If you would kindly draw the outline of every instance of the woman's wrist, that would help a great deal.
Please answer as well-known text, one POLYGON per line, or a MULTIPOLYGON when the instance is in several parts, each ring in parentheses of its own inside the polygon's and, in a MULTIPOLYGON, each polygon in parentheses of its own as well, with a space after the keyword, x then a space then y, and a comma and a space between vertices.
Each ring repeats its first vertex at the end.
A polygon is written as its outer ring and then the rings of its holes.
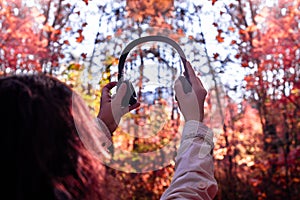
POLYGON ((102 131, 111 142, 112 142, 112 134, 109 128, 104 121, 97 117, 96 119, 102 131))

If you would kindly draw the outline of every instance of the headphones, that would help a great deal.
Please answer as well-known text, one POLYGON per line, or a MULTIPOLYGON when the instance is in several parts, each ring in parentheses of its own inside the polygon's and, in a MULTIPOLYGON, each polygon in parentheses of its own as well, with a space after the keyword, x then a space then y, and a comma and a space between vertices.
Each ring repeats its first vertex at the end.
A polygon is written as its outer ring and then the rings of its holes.
POLYGON ((191 84, 187 70, 186 63, 187 62, 186 57, 183 51, 177 43, 171 39, 167 37, 163 36, 145 36, 147 37, 142 37, 135 40, 128 44, 123 51, 119 60, 118 67, 118 78, 117 91, 122 83, 126 83, 127 85, 127 91, 122 101, 122 106, 126 107, 129 105, 134 105, 137 101, 137 97, 136 93, 132 84, 129 80, 124 80, 123 77, 123 72, 125 64, 125 61, 129 53, 132 49, 138 45, 143 43, 152 41, 163 42, 168 44, 175 48, 176 50, 179 54, 182 62, 183 62, 184 70, 187 73, 184 73, 185 77, 179 77, 179 79, 182 83, 184 92, 187 93, 192 91, 191 84))

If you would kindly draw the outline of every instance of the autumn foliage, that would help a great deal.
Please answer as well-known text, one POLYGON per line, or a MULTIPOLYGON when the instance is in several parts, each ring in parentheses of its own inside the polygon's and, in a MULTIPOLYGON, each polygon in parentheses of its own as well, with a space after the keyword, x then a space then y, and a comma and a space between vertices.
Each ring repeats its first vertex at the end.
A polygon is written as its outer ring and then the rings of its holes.
POLYGON ((228 28, 238 35, 238 42, 230 42, 239 50, 235 57, 241 60, 241 67, 246 68, 248 72, 244 79, 246 98, 257 114, 256 123, 246 128, 255 118, 248 115, 249 107, 238 115, 238 121, 234 122, 234 118, 227 122, 224 130, 225 134, 232 132, 229 136, 237 135, 237 137, 246 133, 256 140, 251 145, 251 138, 240 138, 238 144, 234 138, 228 139, 227 143, 231 150, 227 157, 229 164, 227 175, 233 176, 235 180, 228 185, 221 186, 221 191, 226 192, 232 188, 238 187, 236 192, 225 198, 233 198, 284 199, 297 199, 299 195, 299 156, 300 152, 299 141, 300 124, 299 117, 300 112, 299 89, 300 84, 299 73, 299 20, 300 14, 298 1, 279 0, 272 5, 262 5, 258 2, 248 1, 238 1, 225 6, 227 13, 232 19, 231 24, 228 28), (241 155, 240 144, 244 148, 248 148, 247 152, 249 158, 245 164, 238 164, 242 160, 237 158, 241 155), (236 171, 232 174, 233 170, 246 170, 241 172, 236 171), (242 189, 247 196, 243 197, 242 189), (246 120, 241 123, 246 116, 246 120), (248 144, 244 143, 244 139, 248 144))
MULTIPOLYGON (((74 10, 75 6, 62 0, 46 1, 37 6, 33 5, 27 5, 28 2, 20 0, 10 1, 4 0, 0 2, 0 23, 1 27, 0 42, 1 40, 0 47, 1 52, 0 61, 1 63, 0 68, 3 73, 32 73, 35 71, 43 72, 52 74, 53 70, 58 69, 60 60, 64 58, 65 54, 62 52, 66 46, 70 45, 69 41, 65 38, 64 41, 62 36, 64 32, 69 32, 73 29, 67 26, 70 15, 74 14, 74 10)), ((76 42, 79 42, 83 40, 83 36, 80 32, 76 42)))

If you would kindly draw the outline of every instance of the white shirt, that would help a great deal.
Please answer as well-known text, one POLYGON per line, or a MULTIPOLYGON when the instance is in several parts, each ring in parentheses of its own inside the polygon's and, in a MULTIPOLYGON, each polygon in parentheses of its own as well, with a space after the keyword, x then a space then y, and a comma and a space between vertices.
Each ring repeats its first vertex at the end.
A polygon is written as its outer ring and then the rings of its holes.
POLYGON ((175 172, 170 185, 162 195, 161 200, 178 199, 200 200, 201 199, 208 200, 214 198, 218 190, 217 182, 214 177, 214 167, 213 158, 211 154, 214 146, 213 143, 213 134, 211 130, 203 124, 199 122, 195 121, 188 121, 185 125, 183 130, 181 142, 175 161, 175 172))

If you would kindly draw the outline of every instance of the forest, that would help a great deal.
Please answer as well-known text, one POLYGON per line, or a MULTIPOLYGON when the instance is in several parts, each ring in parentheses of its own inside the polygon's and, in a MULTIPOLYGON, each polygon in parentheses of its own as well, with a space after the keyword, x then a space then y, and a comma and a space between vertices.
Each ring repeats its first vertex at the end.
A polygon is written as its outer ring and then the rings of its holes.
MULTIPOLYGON (((109 82, 118 80, 118 63, 123 50, 131 41, 146 36, 158 35, 167 37, 179 44, 208 92, 205 104, 205 117, 204 122, 214 132, 214 168, 219 190, 215 199, 290 199, 295 200, 300 198, 300 0, 114 0, 0 0, 0 77, 15 74, 28 74, 43 73, 55 77, 69 85, 84 99, 92 114, 96 116, 100 106, 101 88, 109 82)), ((132 81, 141 105, 139 109, 124 116, 120 125, 113 135, 114 151, 114 162, 107 164, 107 181, 110 185, 110 192, 119 193, 123 199, 158 199, 170 184, 174 170, 175 152, 179 144, 183 120, 172 89, 175 80, 182 74, 183 66, 177 51, 168 44, 160 42, 147 42, 132 49, 127 57, 123 71, 126 78, 132 81), (110 176, 114 176, 114 181, 110 180, 110 176), (157 152, 148 155, 147 152, 157 152)))

